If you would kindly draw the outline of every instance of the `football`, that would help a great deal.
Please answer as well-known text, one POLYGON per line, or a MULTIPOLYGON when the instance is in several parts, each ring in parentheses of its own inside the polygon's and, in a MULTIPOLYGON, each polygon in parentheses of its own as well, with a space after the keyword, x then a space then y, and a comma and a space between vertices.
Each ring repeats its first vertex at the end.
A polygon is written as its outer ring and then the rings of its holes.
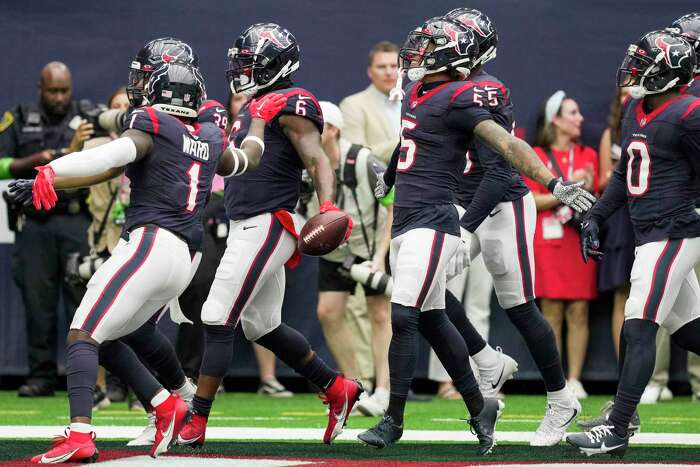
POLYGON ((340 211, 328 211, 312 217, 306 223, 301 230, 298 245, 301 252, 308 255, 317 256, 321 256, 329 253, 337 248, 343 241, 348 225, 348 219, 345 213, 340 211))

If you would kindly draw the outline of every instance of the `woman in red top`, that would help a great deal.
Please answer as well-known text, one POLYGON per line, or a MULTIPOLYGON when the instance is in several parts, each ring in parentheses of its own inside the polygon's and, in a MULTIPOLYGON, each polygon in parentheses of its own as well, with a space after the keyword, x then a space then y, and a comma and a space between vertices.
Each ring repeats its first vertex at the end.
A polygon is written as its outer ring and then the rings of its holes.
MULTIPOLYGON (((595 262, 584 263, 580 253, 578 232, 573 225, 578 222, 570 208, 563 205, 542 186, 531 180, 526 180, 533 193, 538 211, 537 225, 534 242, 536 295, 541 298, 541 309, 554 330, 560 352, 562 347, 561 338, 563 320, 567 325, 568 386, 578 398, 586 398, 587 394, 580 382, 580 378, 587 350, 589 333, 588 318, 588 301, 597 296, 596 266, 595 262)), ((552 172, 567 180, 584 181, 585 187, 592 192, 596 191, 598 178, 598 156, 593 149, 579 144, 583 119, 575 100, 566 96, 563 91, 558 91, 546 101, 538 119, 538 132, 535 150, 552 172)))

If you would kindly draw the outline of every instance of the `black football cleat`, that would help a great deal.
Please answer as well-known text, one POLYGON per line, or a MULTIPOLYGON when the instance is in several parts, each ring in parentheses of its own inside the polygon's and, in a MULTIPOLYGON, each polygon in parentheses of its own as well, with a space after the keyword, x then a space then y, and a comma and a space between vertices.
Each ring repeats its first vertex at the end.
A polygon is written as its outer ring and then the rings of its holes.
POLYGON ((468 422, 471 427, 471 432, 477 436, 478 440, 477 454, 481 455, 486 455, 492 452, 493 448, 496 444, 495 439, 495 427, 502 410, 502 402, 494 398, 486 398, 484 401, 484 406, 481 412, 475 417, 470 418, 468 422))
MULTIPOLYGON (((601 413, 599 416, 576 422, 579 427, 585 430, 587 430, 600 425, 607 425, 608 419, 614 407, 614 402, 610 400, 605 403, 601 409, 601 413)), ((641 420, 637 410, 635 410, 630 421, 628 429, 629 435, 631 436, 641 431, 641 420)))
POLYGON ((583 453, 589 456, 606 453, 617 457, 622 458, 629 444, 629 435, 626 437, 621 437, 612 431, 613 425, 599 425, 586 432, 569 434, 566 439, 568 443, 577 448, 583 453))
POLYGON ((384 448, 398 441, 401 437, 403 433, 403 427, 395 424, 393 418, 390 416, 384 416, 380 422, 374 427, 358 435, 358 439, 367 445, 377 448, 384 448))

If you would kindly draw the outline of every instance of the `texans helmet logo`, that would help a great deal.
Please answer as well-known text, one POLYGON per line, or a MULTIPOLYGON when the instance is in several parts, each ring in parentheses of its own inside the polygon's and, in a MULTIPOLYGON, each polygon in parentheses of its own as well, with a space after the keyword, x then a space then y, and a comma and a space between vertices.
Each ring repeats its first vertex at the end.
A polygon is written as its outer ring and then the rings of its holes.
POLYGON ((690 57, 690 50, 687 43, 681 39, 669 36, 664 36, 660 37, 657 37, 654 42, 657 47, 663 51, 666 63, 672 68, 677 68, 681 67, 681 62, 685 59, 690 57))
POLYGON ((278 47, 282 49, 288 47, 291 43, 288 39, 284 37, 275 29, 264 29, 258 33, 258 42, 262 39, 268 40, 278 47))
POLYGON ((491 33, 491 29, 490 20, 486 20, 480 16, 474 17, 465 15, 458 19, 466 26, 470 28, 481 36, 486 37, 491 33))
POLYGON ((444 24, 443 29, 445 33, 455 44, 455 49, 459 55, 467 55, 470 49, 474 43, 472 37, 464 31, 460 31, 456 30, 449 24, 444 24))

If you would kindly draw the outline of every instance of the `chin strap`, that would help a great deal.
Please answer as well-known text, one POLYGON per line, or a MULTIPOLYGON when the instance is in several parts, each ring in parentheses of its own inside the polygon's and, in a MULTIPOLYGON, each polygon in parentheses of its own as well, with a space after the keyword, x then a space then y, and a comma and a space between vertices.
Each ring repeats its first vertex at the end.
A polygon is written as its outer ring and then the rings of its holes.
POLYGON ((401 102, 405 94, 402 87, 403 76, 404 70, 399 67, 397 79, 395 86, 390 90, 388 99, 392 102, 401 102))

